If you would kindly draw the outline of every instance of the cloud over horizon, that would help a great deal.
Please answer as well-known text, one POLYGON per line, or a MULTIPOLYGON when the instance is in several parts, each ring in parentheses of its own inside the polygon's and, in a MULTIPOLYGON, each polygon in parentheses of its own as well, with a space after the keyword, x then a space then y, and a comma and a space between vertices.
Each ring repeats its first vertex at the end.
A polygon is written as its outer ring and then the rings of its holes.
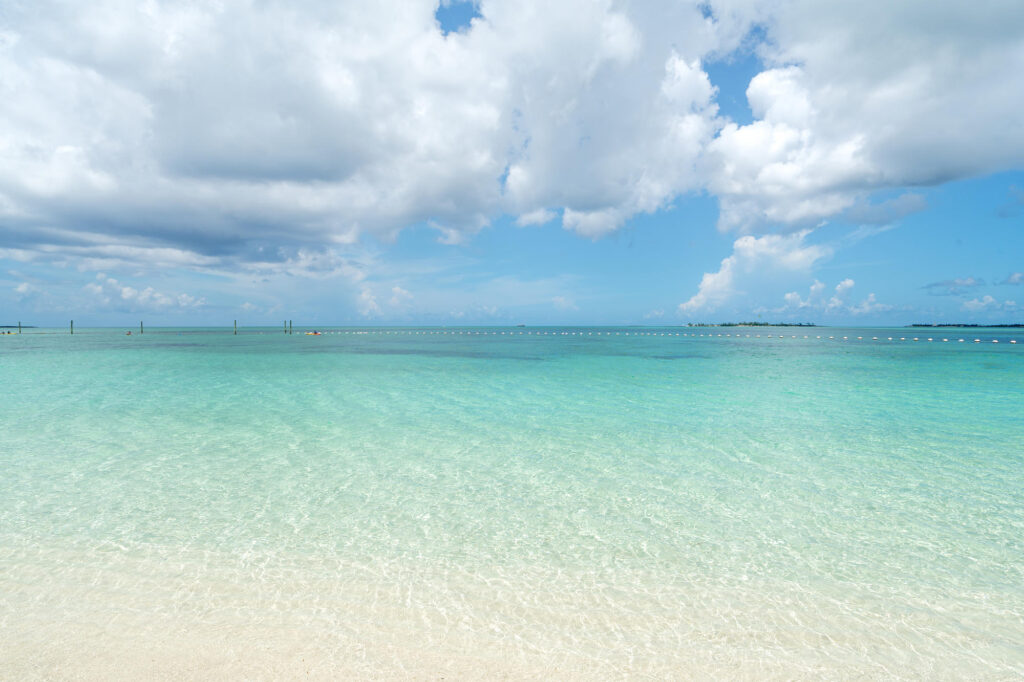
POLYGON ((63 264, 90 271, 185 269, 238 276, 287 269, 306 277, 341 276, 368 315, 380 309, 379 295, 366 294, 368 270, 351 251, 367 236, 387 242, 409 226, 430 225, 444 243, 463 243, 504 215, 527 227, 556 222, 586 240, 606 238, 642 215, 669 210, 679 198, 708 193, 719 201, 718 229, 738 233, 736 250, 678 309, 707 309, 742 291, 737 274, 749 267, 808 273, 838 246, 805 246, 805 237, 830 218, 880 226, 927 207, 924 198, 910 189, 1016 168, 1024 163, 1023 90, 1006 87, 1005 75, 1024 69, 1024 6, 998 2, 985 11, 954 4, 869 2, 856 7, 799 0, 768 2, 721 0, 691 3, 480 1, 470 25, 445 34, 436 20, 437 0, 385 0, 371 5, 313 0, 215 3, 109 0, 80 4, 42 0, 10 3, 0 17, 0 253, 19 262, 63 264), (719 110, 719 86, 708 76, 708 64, 754 53, 760 68, 744 89, 753 120, 736 122, 719 110), (885 189, 902 192, 893 199, 873 201, 885 189))

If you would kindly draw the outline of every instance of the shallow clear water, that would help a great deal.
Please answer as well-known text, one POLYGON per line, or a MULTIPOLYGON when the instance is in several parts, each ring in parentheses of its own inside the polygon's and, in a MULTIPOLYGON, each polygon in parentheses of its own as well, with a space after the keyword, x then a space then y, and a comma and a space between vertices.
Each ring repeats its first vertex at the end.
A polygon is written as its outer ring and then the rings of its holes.
POLYGON ((1024 675, 1024 336, 1020 330, 846 329, 394 328, 286 335, 277 330, 155 330, 128 337, 119 329, 0 336, 0 433, 0 678, 271 677, 635 677, 1007 679, 1024 675))

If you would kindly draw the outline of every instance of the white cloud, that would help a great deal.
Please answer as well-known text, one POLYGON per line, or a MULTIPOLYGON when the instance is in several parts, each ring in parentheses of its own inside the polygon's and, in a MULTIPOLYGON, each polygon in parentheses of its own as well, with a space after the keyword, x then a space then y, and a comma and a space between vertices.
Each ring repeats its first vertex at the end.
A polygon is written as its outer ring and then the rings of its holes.
POLYGON ((772 311, 777 313, 801 311, 816 311, 828 314, 845 314, 862 315, 889 311, 893 309, 892 305, 878 302, 875 293, 870 293, 862 302, 855 304, 848 304, 846 298, 855 285, 854 279, 845 278, 835 286, 833 295, 826 300, 824 296, 826 285, 822 282, 817 280, 811 285, 807 298, 801 298, 797 292, 789 292, 783 296, 784 305, 772 311))
POLYGON ((517 225, 522 226, 537 226, 546 224, 558 217, 554 212, 542 208, 520 215, 516 221, 517 225))
POLYGON ((875 293, 870 293, 867 298, 860 303, 850 307, 850 312, 856 315, 861 315, 880 312, 885 312, 893 309, 893 306, 877 302, 875 293))
POLYGON ((367 276, 365 260, 368 254, 362 254, 359 258, 341 253, 335 249, 322 249, 300 248, 291 253, 278 249, 271 253, 258 253, 250 257, 248 261, 240 264, 241 269, 245 272, 265 277, 269 276, 288 275, 320 280, 343 278, 355 283, 362 281, 367 276))
POLYGON ((737 287, 740 279, 755 272, 762 273, 774 271, 807 272, 817 262, 832 255, 828 246, 804 244, 810 230, 804 230, 793 234, 781 235, 775 234, 756 237, 749 235, 741 237, 734 242, 732 255, 722 260, 718 272, 704 274, 697 293, 678 307, 679 313, 686 314, 706 310, 714 310, 740 292, 737 287))
MULTIPOLYGON (((594 240, 620 229, 634 216, 663 209, 682 193, 708 191, 721 201, 720 227, 750 233, 811 228, 836 215, 867 225, 892 221, 924 206, 919 193, 877 202, 876 190, 929 185, 1024 164, 1024 89, 1008 87, 1007 75, 1024 70, 1020 3, 979 8, 963 3, 906 2, 824 3, 817 0, 711 0, 705 3, 623 3, 606 0, 483 2, 470 28, 445 36, 434 19, 437 0, 383 0, 378 3, 226 0, 215 3, 38 0, 5 7, 0 45, 0 219, 14 237, 0 236, 6 256, 111 272, 136 267, 348 279, 356 287, 369 276, 366 265, 341 253, 368 233, 387 240, 408 225, 431 224, 445 243, 461 243, 504 213, 526 226, 561 220, 562 227, 594 240), (730 55, 757 25, 767 38, 755 47, 765 67, 747 86, 754 121, 745 126, 721 118, 704 64, 730 55)), ((754 267, 795 272, 808 268, 787 258, 821 260, 824 247, 804 247, 759 256, 738 250, 702 281, 698 293, 679 308, 683 313, 713 307, 734 296, 754 267)), ((373 315, 376 298, 361 307, 373 315)))
POLYGON ((720 198, 721 210, 719 224, 722 229, 751 230, 766 222, 805 224, 811 225, 852 205, 855 195, 837 188, 845 187, 862 170, 858 152, 862 142, 856 137, 834 145, 819 144, 813 125, 818 115, 810 103, 810 94, 804 90, 799 66, 763 71, 751 81, 747 95, 757 120, 747 126, 727 125, 709 146, 710 188, 720 198))
POLYGON ((27 282, 21 282, 13 288, 16 295, 16 300, 21 301, 25 301, 38 295, 40 291, 37 287, 27 282))
POLYGON ((381 314, 381 309, 372 291, 369 287, 365 286, 360 289, 356 302, 357 308, 360 314, 365 317, 373 317, 381 314))
POLYGON ((819 304, 821 300, 821 295, 826 285, 822 281, 815 280, 810 287, 808 295, 806 299, 801 298, 799 294, 795 291, 786 293, 783 298, 784 300, 784 306, 774 312, 782 312, 788 310, 811 308, 819 304))
POLYGON ((854 279, 846 278, 835 287, 835 293, 829 300, 825 308, 826 312, 842 309, 845 304, 844 298, 846 293, 855 285, 854 279))
POLYGON ((962 310, 974 313, 985 311, 1014 311, 1018 308, 1016 302, 1012 300, 1006 300, 1001 303, 991 295, 985 295, 979 298, 976 298, 963 302, 961 306, 962 310))
POLYGON ((196 308, 205 305, 205 300, 186 294, 168 294, 156 291, 153 287, 148 286, 140 290, 125 284, 103 273, 98 273, 93 281, 85 285, 84 289, 92 296, 93 303, 101 307, 125 311, 152 311, 196 308))
POLYGON ((574 231, 583 236, 593 238, 598 238, 606 235, 618 229, 628 216, 618 209, 604 209, 592 211, 576 211, 566 208, 563 213, 562 223, 565 228, 574 231))
POLYGON ((1024 284, 1024 272, 1014 272, 1001 282, 998 284, 1005 285, 1017 285, 1024 284))
POLYGON ((412 300, 413 296, 410 292, 397 285, 391 288, 392 295, 389 301, 390 305, 396 307, 403 305, 412 300))
MULTIPOLYGON (((0 114, 0 212, 29 226, 47 223, 78 231, 85 224, 112 242, 142 247, 155 237, 180 250, 224 254, 257 239, 304 244, 351 243, 366 231, 388 237, 407 225, 434 221, 446 242, 457 243, 506 211, 527 224, 547 222, 562 209, 566 227, 592 237, 614 230, 635 213, 657 210, 679 193, 701 186, 693 165, 717 128, 712 88, 700 62, 710 51, 734 46, 740 38, 720 34, 695 5, 617 7, 608 2, 480 4, 481 17, 468 30, 443 36, 433 16, 436 0, 386 0, 375 4, 302 2, 297 5, 230 0, 212 4, 103 0, 76 6, 43 0, 5 13, 6 40, 0 42, 0 86, 6 103, 0 114)), ((55 247, 75 242, 65 234, 55 247)))
POLYGON ((963 310, 975 312, 999 306, 998 301, 990 295, 986 295, 981 298, 977 298, 966 301, 961 306, 963 310))
MULTIPOLYGON (((769 5, 753 3, 772 14, 765 24, 769 39, 760 51, 769 68, 752 79, 747 93, 756 121, 744 126, 727 126, 710 147, 711 170, 710 187, 721 198, 721 228, 751 230, 772 222, 811 224, 855 205, 867 193, 879 188, 931 184, 1019 166, 1024 157, 1024 130, 1017 123, 1024 100, 1024 89, 1006 90, 1006 75, 1024 69, 1024 32, 1020 31, 1022 7, 1009 3, 983 13, 964 3, 900 2, 824 3, 813 0, 796 0, 769 5)), ((915 208, 911 205, 889 207, 897 212, 915 208)))

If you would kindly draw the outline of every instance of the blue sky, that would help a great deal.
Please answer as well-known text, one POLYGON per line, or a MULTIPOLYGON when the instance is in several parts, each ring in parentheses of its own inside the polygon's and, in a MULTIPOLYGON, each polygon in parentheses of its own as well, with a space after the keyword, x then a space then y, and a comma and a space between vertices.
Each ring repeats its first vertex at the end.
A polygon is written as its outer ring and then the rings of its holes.
POLYGON ((861 11, 806 2, 617 3, 448 3, 390 0, 372 8, 349 3, 224 3, 217 8, 103 0, 76 9, 61 3, 11 3, 0 18, 0 324, 167 324, 278 324, 284 319, 323 324, 675 324, 753 319, 863 325, 942 321, 1023 322, 1024 313, 1024 92, 1012 84, 1024 61, 1024 12, 1013 3, 997 4, 986 16, 930 3, 868 3, 861 11))

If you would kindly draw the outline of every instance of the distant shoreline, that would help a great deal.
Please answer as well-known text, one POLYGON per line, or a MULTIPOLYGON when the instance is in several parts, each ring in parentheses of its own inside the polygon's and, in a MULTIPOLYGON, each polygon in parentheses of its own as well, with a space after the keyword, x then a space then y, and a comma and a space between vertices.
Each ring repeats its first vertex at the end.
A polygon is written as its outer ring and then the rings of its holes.
POLYGON ((1006 324, 985 324, 963 323, 915 323, 906 326, 912 328, 1024 328, 1024 324, 1020 323, 1006 324))
POLYGON ((813 323, 778 323, 756 322, 731 322, 727 323, 688 323, 686 327, 815 327, 819 325, 813 323))

